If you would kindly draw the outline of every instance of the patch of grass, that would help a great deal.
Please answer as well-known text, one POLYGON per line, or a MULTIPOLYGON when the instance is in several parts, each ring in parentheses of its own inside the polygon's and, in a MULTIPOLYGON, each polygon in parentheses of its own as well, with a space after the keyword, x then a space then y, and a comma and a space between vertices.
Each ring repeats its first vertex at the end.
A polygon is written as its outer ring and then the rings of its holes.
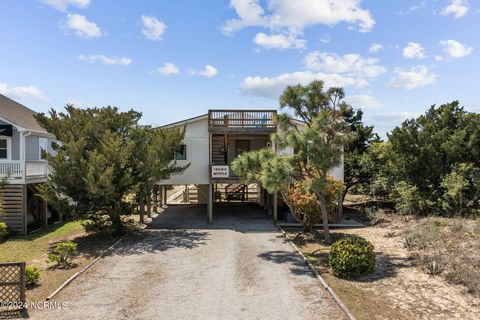
POLYGON ((29 265, 36 265, 41 273, 40 283, 27 291, 27 301, 40 301, 44 299, 72 275, 80 270, 94 259, 104 250, 119 238, 106 235, 93 233, 87 235, 80 221, 70 221, 50 226, 48 229, 24 236, 14 236, 5 242, 0 244, 0 261, 5 262, 18 262, 25 261, 29 265), (67 269, 50 269, 46 261, 49 252, 59 243, 67 240, 72 241, 78 245, 78 254, 73 261, 73 267, 67 269))
POLYGON ((45 254, 49 249, 52 243, 58 242, 68 237, 83 234, 83 228, 79 221, 70 221, 57 224, 35 233, 24 236, 14 236, 3 243, 0 244, 0 261, 5 262, 14 262, 31 261, 45 254))

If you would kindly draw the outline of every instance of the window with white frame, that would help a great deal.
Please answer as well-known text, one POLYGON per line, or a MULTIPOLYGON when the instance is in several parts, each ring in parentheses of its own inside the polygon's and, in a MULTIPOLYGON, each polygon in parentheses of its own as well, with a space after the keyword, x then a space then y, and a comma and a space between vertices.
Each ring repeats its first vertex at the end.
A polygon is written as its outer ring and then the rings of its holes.
POLYGON ((175 156, 174 160, 187 160, 187 146, 185 144, 181 144, 180 147, 179 151, 175 154, 175 156))
POLYGON ((5 137, 0 137, 0 159, 9 159, 9 151, 10 139, 5 137))
POLYGON ((44 138, 39 138, 39 159, 46 159, 46 155, 45 155, 48 150, 48 139, 44 138))

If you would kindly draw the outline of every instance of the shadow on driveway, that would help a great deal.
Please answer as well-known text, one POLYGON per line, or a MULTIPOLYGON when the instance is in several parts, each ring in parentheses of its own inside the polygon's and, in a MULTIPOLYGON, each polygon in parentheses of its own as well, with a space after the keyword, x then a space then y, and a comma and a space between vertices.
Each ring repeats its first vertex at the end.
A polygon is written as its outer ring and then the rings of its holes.
POLYGON ((214 221, 212 225, 207 222, 207 209, 206 205, 181 205, 169 206, 148 225, 147 229, 212 229, 210 230, 226 229, 244 233, 255 232, 277 232, 278 230, 273 223, 273 219, 260 206, 253 204, 240 204, 234 203, 230 204, 226 203, 219 204, 214 204, 213 217, 214 221))

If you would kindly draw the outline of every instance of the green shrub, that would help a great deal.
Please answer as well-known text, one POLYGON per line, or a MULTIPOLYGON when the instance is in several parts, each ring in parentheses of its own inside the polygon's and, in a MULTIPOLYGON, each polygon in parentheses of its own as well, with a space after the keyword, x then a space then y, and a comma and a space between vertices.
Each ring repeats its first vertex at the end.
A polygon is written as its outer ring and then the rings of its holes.
POLYGON ((53 250, 48 256, 47 262, 52 263, 56 263, 58 267, 63 267, 65 268, 70 266, 73 258, 77 253, 77 244, 71 241, 64 241, 57 244, 53 250))
POLYGON ((364 239, 356 237, 347 237, 336 242, 332 245, 329 256, 329 264, 331 267, 335 276, 345 278, 353 278, 374 272, 375 268, 375 254, 373 245, 364 239))
POLYGON ((0 241, 4 239, 9 233, 8 227, 7 227, 6 223, 2 222, 0 222, 0 241))
POLYGON ((40 273, 39 269, 35 266, 28 266, 25 268, 26 284, 28 287, 38 285, 40 278, 40 273))

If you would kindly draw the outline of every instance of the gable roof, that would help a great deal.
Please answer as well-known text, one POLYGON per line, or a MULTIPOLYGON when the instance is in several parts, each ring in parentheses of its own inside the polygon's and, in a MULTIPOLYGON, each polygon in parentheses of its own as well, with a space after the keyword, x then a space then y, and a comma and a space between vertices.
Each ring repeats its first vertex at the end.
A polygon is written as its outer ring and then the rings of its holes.
POLYGON ((208 118, 208 114, 204 114, 202 115, 190 118, 172 123, 160 126, 157 128, 167 128, 174 127, 197 121, 208 118))
POLYGON ((36 112, 17 102, 1 94, 0 95, 0 117, 13 124, 24 129, 29 130, 48 135, 51 135, 38 123, 34 117, 36 112))

